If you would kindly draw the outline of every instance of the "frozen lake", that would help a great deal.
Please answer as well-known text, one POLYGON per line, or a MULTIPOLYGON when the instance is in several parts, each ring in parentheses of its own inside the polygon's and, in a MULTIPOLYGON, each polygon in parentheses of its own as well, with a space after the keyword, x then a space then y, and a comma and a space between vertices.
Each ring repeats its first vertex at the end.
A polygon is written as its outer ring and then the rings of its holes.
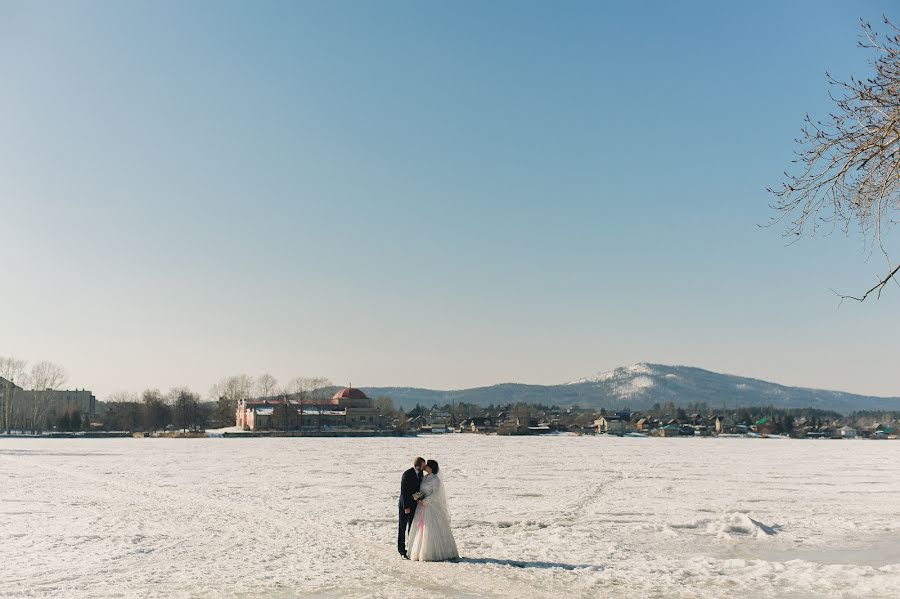
POLYGON ((0 440, 0 597, 461 597, 889 597, 900 589, 900 442, 572 437, 515 438, 450 435, 411 439, 220 439, 0 440), (462 563, 410 563, 396 554, 396 510, 400 476, 417 454, 440 461, 462 563))

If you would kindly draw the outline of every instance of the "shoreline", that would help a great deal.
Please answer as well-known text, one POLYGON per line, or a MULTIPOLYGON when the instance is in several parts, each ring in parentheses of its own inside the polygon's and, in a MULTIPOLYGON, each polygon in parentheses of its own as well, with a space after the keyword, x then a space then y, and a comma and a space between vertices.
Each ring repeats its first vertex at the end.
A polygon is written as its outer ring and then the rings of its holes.
POLYGON ((578 437, 652 439, 746 439, 769 440, 814 441, 897 441, 896 437, 874 438, 859 437, 853 438, 831 437, 795 437, 774 435, 736 434, 681 436, 597 434, 555 433, 536 435, 499 435, 495 433, 462 433, 426 434, 407 433, 403 434, 392 431, 314 431, 310 432, 292 431, 204 431, 182 432, 163 431, 152 433, 117 431, 102 432, 101 431, 73 433, 69 432, 36 434, 28 433, 0 433, 0 440, 11 439, 119 439, 123 438, 146 439, 154 438, 169 439, 203 439, 226 438, 230 439, 251 438, 435 438, 454 436, 519 438, 552 437, 578 437))

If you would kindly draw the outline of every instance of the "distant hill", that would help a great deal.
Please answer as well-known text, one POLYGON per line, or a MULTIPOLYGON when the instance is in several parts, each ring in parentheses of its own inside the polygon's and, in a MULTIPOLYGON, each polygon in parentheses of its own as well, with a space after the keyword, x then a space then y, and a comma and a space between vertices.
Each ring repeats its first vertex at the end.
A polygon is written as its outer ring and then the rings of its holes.
POLYGON ((530 385, 510 383, 462 390, 444 391, 405 387, 364 388, 370 397, 390 396, 398 406, 409 409, 418 404, 425 406, 455 402, 466 402, 484 406, 518 402, 540 403, 552 405, 616 409, 640 409, 669 402, 679 405, 705 401, 710 407, 771 406, 782 408, 809 407, 848 413, 859 410, 900 410, 900 397, 884 398, 833 391, 784 386, 760 380, 712 372, 698 368, 640 363, 629 367, 623 367, 588 378, 560 385, 530 385))

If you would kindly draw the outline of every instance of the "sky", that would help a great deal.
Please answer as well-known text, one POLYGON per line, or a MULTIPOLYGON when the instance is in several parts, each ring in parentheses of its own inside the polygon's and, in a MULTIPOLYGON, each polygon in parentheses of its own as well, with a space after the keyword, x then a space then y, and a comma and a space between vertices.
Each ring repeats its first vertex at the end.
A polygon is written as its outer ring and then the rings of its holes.
POLYGON ((900 397, 896 366, 900 345, 900 288, 889 289, 879 301, 841 303, 831 289, 854 294, 869 288, 886 264, 855 235, 833 234, 786 244, 779 227, 763 227, 773 215, 766 190, 789 167, 804 114, 825 116, 829 109, 825 71, 840 77, 867 74, 870 54, 856 47, 860 17, 876 22, 893 8, 888 2, 390 2, 0 2, 0 355, 64 365, 70 388, 90 388, 102 399, 114 391, 187 385, 203 394, 221 377, 238 373, 328 377, 338 384, 462 388, 505 382, 557 384, 637 362, 689 365, 787 384, 900 397))

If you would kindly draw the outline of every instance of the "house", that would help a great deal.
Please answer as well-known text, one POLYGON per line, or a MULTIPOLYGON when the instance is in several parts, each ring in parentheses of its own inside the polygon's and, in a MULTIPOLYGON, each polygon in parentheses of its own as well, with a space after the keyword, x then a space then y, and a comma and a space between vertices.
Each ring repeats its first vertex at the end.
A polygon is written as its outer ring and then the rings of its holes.
POLYGON ((626 431, 626 426, 627 422, 618 416, 604 415, 594 421, 594 428, 598 434, 612 434, 623 435, 626 431))
POLYGON ((679 434, 683 436, 693 436, 696 434, 696 430, 693 425, 687 423, 679 424, 678 428, 679 434))
POLYGON ((501 420, 498 420, 497 429, 497 434, 502 435, 518 435, 527 434, 527 423, 522 423, 521 419, 514 417, 506 417, 501 420))
POLYGON ((595 434, 596 430, 593 426, 589 425, 581 425, 574 423, 565 427, 565 431, 570 433, 574 433, 579 435, 590 434, 595 434))
POLYGON ((415 430, 420 433, 444 433, 452 431, 452 418, 449 413, 435 409, 428 409, 418 405, 414 409, 406 413, 407 421, 406 426, 408 429, 415 430))
POLYGON ((861 435, 874 439, 896 438, 896 428, 891 425, 885 425, 881 423, 877 423, 873 426, 861 431, 861 435))
POLYGON ((467 419, 460 423, 459 428, 459 432, 474 433, 485 433, 496 432, 496 427, 492 418, 488 417, 473 417, 467 419))
POLYGON ((421 432, 431 432, 431 427, 428 422, 424 415, 419 414, 407 420, 407 430, 415 430, 421 432))
POLYGON ((441 434, 453 431, 449 416, 436 418, 432 414, 426 415, 419 415, 412 419, 407 421, 407 428, 411 429, 423 434, 441 434))
POLYGON ((527 428, 529 434, 546 434, 552 432, 557 429, 551 426, 551 423, 545 422, 534 422, 529 424, 527 428))
POLYGON ((711 436, 714 432, 705 424, 699 424, 692 427, 694 436, 711 436))
POLYGON ((438 410, 431 410, 429 415, 430 423, 433 433, 444 433, 452 431, 452 417, 450 413, 438 410))
POLYGON ((756 422, 754 426, 757 433, 762 436, 766 436, 774 434, 775 430, 775 426, 771 419, 767 417, 763 417, 756 422))
POLYGON ((853 439, 857 438, 857 430, 849 426, 842 426, 838 431, 841 438, 848 439, 853 439))
POLYGON ((733 432, 735 424, 733 419, 721 416, 715 416, 711 419, 713 420, 711 427, 717 435, 719 434, 733 432))
POLYGON ((662 437, 675 437, 680 436, 680 429, 679 425, 674 423, 670 423, 658 429, 657 430, 658 435, 662 437))
POLYGON ((831 438, 831 430, 824 430, 808 429, 806 433, 806 438, 813 439, 824 439, 831 438))

